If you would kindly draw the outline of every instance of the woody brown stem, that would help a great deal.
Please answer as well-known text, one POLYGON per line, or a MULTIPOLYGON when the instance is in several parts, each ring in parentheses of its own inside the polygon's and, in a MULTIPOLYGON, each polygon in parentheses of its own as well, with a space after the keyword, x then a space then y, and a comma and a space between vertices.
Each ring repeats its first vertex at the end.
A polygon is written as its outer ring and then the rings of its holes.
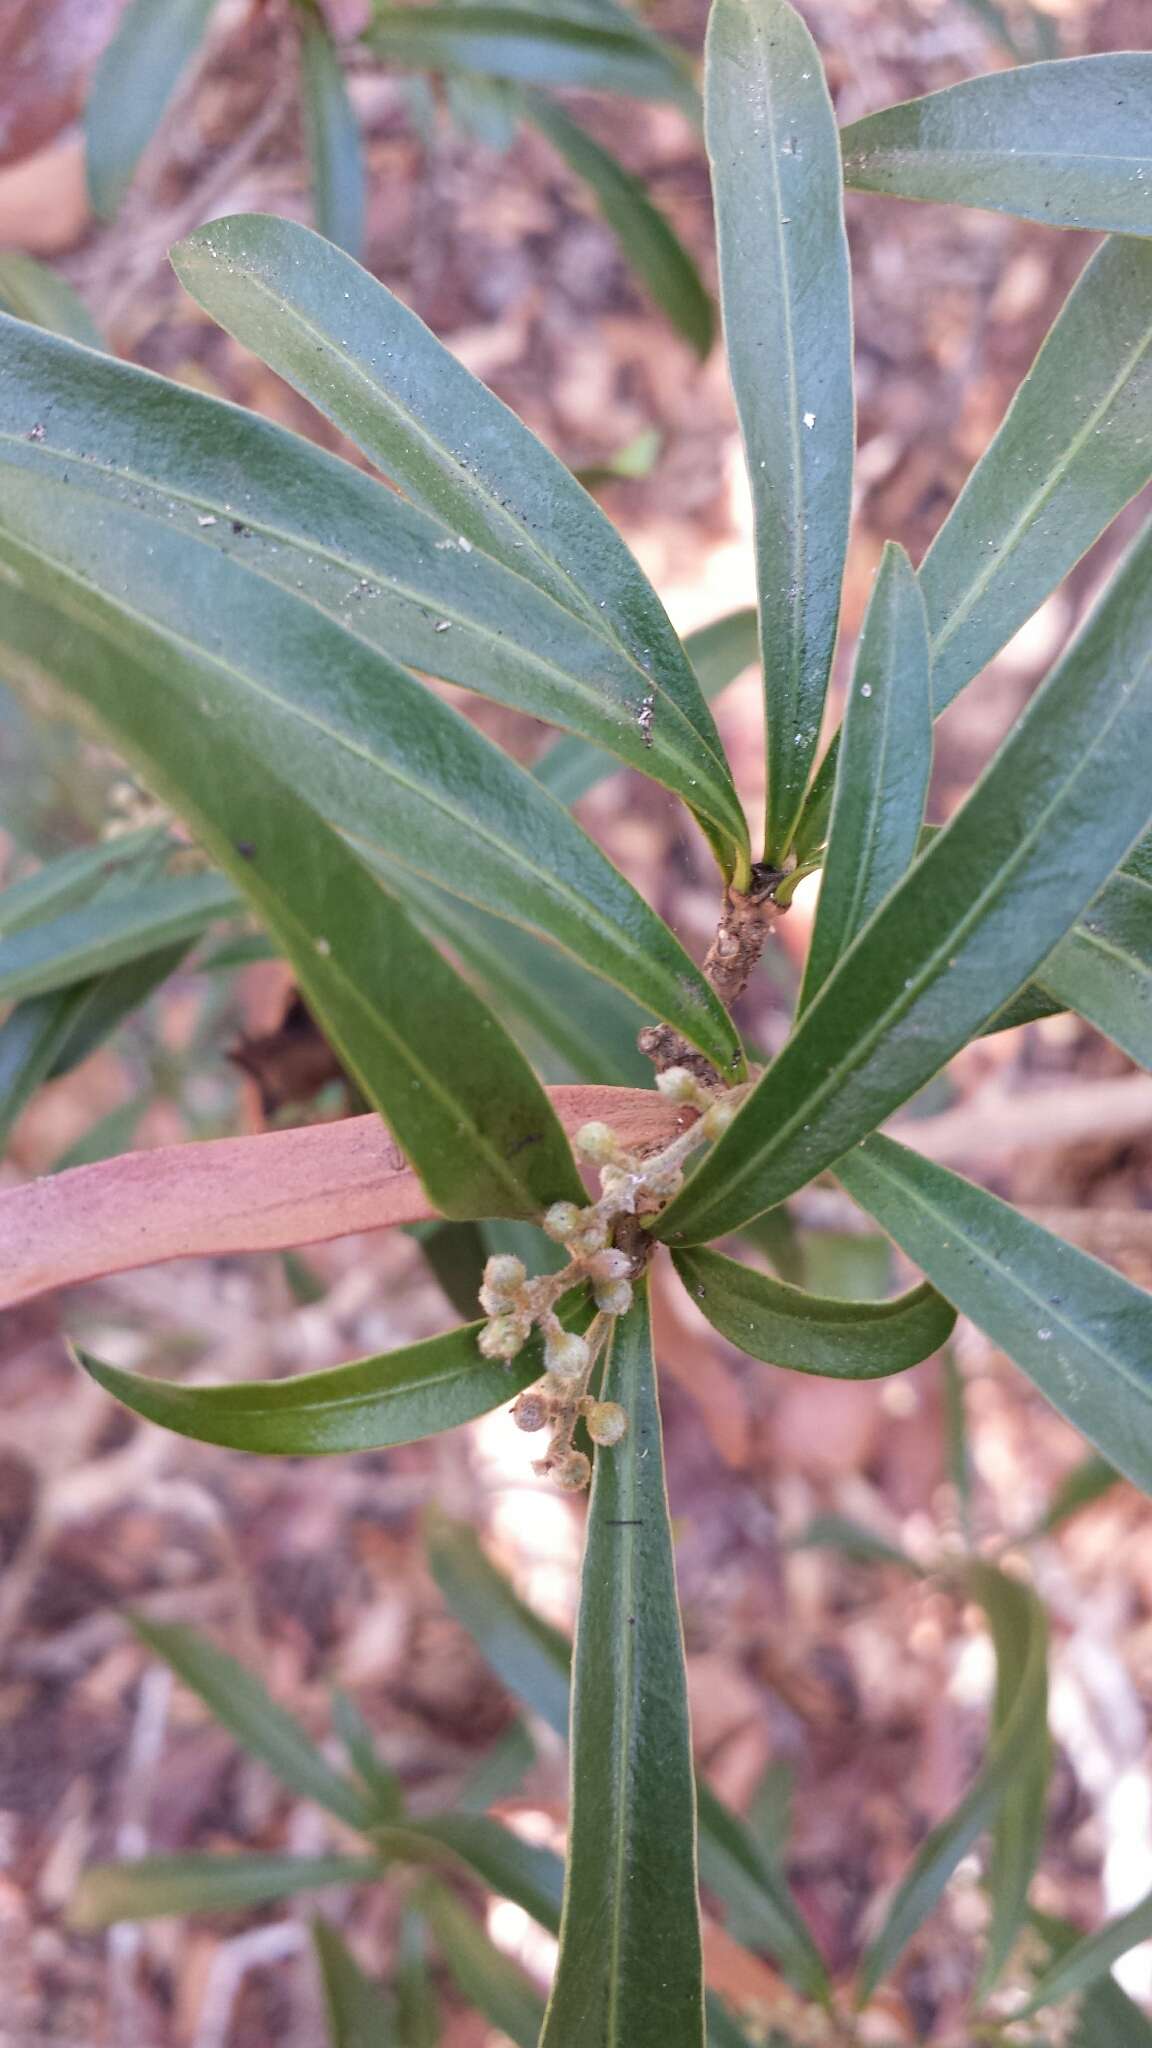
MULTIPOLYGON (((727 888, 718 924, 701 972, 727 1008, 731 1009, 745 988, 763 950, 769 930, 787 906, 777 905, 773 892, 783 876, 780 871, 759 864, 752 871, 752 886, 747 893, 727 888)), ((673 1027, 663 1023, 646 1027, 638 1036, 638 1047, 660 1073, 671 1066, 684 1066, 708 1086, 727 1086, 727 1079, 673 1027)))

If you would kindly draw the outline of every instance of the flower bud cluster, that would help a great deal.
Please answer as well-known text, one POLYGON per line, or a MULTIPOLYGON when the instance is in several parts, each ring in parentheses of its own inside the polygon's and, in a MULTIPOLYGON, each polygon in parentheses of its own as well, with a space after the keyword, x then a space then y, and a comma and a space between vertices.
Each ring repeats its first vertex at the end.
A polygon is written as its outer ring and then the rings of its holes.
POLYGON ((734 1114, 743 1091, 710 1092, 687 1068, 673 1067, 658 1075, 657 1088, 668 1100, 698 1113, 692 1124, 658 1153, 646 1157, 628 1150, 609 1124, 591 1120, 574 1133, 574 1149, 599 1171, 601 1197, 587 1206, 559 1200, 540 1219, 545 1233, 568 1253, 563 1270, 530 1278, 521 1259, 509 1254, 494 1254, 486 1264, 479 1299, 487 1320, 479 1338, 479 1351, 487 1358, 509 1362, 517 1358, 536 1329, 543 1340, 544 1378, 520 1395, 512 1411, 516 1424, 527 1432, 552 1429, 548 1453, 534 1465, 565 1490, 578 1491, 588 1483, 592 1467, 586 1455, 573 1446, 573 1432, 582 1419, 592 1442, 605 1448, 621 1441, 629 1423, 625 1411, 616 1403, 595 1401, 587 1392, 596 1361, 617 1317, 627 1314, 633 1303, 633 1283, 645 1260, 612 1241, 619 1234, 635 1239, 635 1226, 624 1221, 656 1213, 681 1187, 685 1158, 701 1144, 721 1135, 734 1114), (565 1330, 555 1310, 560 1298, 582 1283, 589 1287, 597 1312, 584 1336, 565 1330))

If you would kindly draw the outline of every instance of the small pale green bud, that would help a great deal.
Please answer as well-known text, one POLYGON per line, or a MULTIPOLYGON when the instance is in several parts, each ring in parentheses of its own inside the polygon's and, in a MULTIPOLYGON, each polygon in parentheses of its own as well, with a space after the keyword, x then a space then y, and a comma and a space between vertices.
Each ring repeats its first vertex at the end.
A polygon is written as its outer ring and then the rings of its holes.
POLYGON ((590 1121, 579 1128, 575 1134, 573 1142, 577 1151, 591 1163, 604 1165, 614 1162, 620 1149, 616 1135, 606 1123, 598 1121, 590 1121))
POLYGON ((531 1321, 527 1314, 503 1313, 493 1318, 481 1333, 477 1344, 483 1356, 495 1359, 511 1360, 519 1354, 530 1333, 531 1321))
POLYGON ((576 1335, 565 1333, 547 1340, 545 1355, 546 1364, 551 1374, 558 1380, 565 1382, 574 1382, 580 1380, 587 1370, 590 1362, 589 1348, 584 1339, 576 1335))
POLYGON ((585 1418, 589 1435, 595 1444, 610 1447, 620 1442, 628 1429, 628 1417, 624 1408, 616 1402, 593 1402, 588 1409, 585 1418))
POLYGON ((494 1293, 509 1299, 515 1295, 524 1284, 527 1278, 526 1267, 521 1259, 511 1254, 495 1254, 488 1259, 484 1269, 483 1285, 494 1293))
POLYGON ((547 1425, 553 1418, 553 1402, 538 1388, 531 1388, 522 1393, 511 1409, 512 1419, 518 1428, 528 1433, 535 1433, 547 1425))
POLYGON ((591 1462, 585 1454, 572 1449, 549 1468, 549 1475, 558 1487, 566 1491, 581 1491, 588 1487, 591 1477, 591 1462))
POLYGON ((702 1128, 708 1139, 713 1140, 718 1138, 729 1128, 737 1113, 737 1107, 729 1100, 723 1097, 712 1103, 711 1107, 706 1111, 702 1120, 702 1128))
POLYGON ((630 1283, 626 1280, 615 1280, 594 1287, 594 1296, 598 1308, 603 1312, 614 1315, 626 1314, 632 1305, 633 1293, 630 1283))
POLYGON ((573 1202, 561 1201, 554 1204, 547 1210, 542 1219, 542 1226, 546 1234, 556 1242, 565 1244, 579 1227, 583 1211, 573 1202))
POLYGON ((589 1260, 589 1272, 592 1279, 597 1282, 608 1282, 628 1278, 632 1269, 632 1262, 627 1253, 615 1248, 610 1248, 596 1254, 589 1260))
POLYGON ((674 1066, 666 1069, 656 1076, 656 1086, 661 1095, 673 1103, 684 1105, 695 1105, 700 1092, 700 1086, 695 1076, 686 1067, 674 1066))

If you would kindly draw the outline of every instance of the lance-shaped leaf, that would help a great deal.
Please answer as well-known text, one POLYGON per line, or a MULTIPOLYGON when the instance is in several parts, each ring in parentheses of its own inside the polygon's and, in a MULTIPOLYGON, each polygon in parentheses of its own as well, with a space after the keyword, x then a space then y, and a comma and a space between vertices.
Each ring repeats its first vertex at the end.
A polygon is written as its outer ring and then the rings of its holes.
MULTIPOLYGON (((987 1995, 1002 1972, 1028 1915, 1028 1893, 1042 1852, 1052 1757, 1048 1726, 1048 1692, 1046 1661, 1042 1683, 1033 1687, 1034 1732, 1005 1795, 993 1826, 987 1877, 991 1914, 980 1970, 977 1998, 987 1995)), ((996 1683, 992 1711, 992 1740, 1000 1739, 1010 1728, 1022 1687, 1028 1684, 1034 1631, 1046 1639, 1047 1625, 1042 1606, 1028 1602, 1029 1613, 1024 1626, 1020 1585, 998 1571, 981 1573, 976 1586, 993 1637, 996 1661, 996 1683)))
POLYGON ((1120 237, 1105 244, 1088 265, 1049 334, 997 432, 924 558, 920 574, 932 640, 933 700, 938 714, 1020 628, 1152 474, 1152 242, 1120 237))
POLYGON ((658 1235, 698 1242, 721 1236, 784 1198, 841 1157, 922 1085, 1001 1008, 1051 950, 1147 827, 1152 801, 1145 766, 1152 743, 1152 537, 1150 530, 1133 550, 1093 618, 1034 700, 966 803, 937 835, 855 941, 712 1153, 659 1220, 658 1235))
POLYGON ((238 913, 243 901, 225 877, 208 872, 172 877, 124 894, 102 895, 79 909, 25 927, 17 934, 0 939, 0 1001, 45 994, 134 961, 161 948, 183 944, 199 936, 213 920, 238 913))
POLYGON ((1051 226, 1141 235, 1152 233, 1152 54, 1119 53, 1034 64, 981 76, 868 116, 843 130, 844 176, 851 187, 917 200, 952 202, 1010 213, 1051 226))
POLYGON ((193 1629, 181 1624, 162 1624, 135 1616, 132 1623, 143 1644, 174 1671, 248 1752, 262 1760, 291 1790, 331 1811, 348 1825, 362 1831, 372 1826, 376 1814, 375 1801, 360 1786, 331 1767, 299 1724, 272 1698, 256 1675, 193 1629))
MULTIPOLYGON (((344 631, 386 655, 568 729, 605 747, 678 793, 733 855, 746 851, 746 828, 727 765, 692 720, 701 695, 679 648, 653 674, 651 662, 615 639, 599 617, 576 616, 515 570, 493 560, 462 535, 323 451, 242 411, 107 358, 95 358, 12 323, 4 323, 0 363, 0 438, 7 460, 108 502, 88 507, 87 518, 104 524, 114 507, 129 506, 307 600, 344 631), (30 443, 27 420, 43 412, 51 421, 51 436, 30 443)), ((341 659, 331 637, 329 660, 341 659)))
POLYGON ((955 1322, 955 1310, 931 1287, 924 1284, 891 1301, 851 1301, 806 1292, 707 1249, 698 1247, 673 1254, 678 1274, 710 1323, 730 1342, 753 1357, 789 1369, 843 1379, 871 1379, 907 1370, 932 1354, 945 1342, 955 1322))
POLYGON ((399 2038, 393 2031, 390 2004, 377 1984, 367 1976, 335 1929, 326 1920, 318 1919, 312 1923, 312 1938, 323 1989, 330 2048, 387 2048, 399 2038))
POLYGON ((93 209, 107 219, 116 212, 143 152, 156 130, 181 76, 200 45, 217 0, 131 0, 95 71, 84 113, 88 183, 93 209))
POLYGON ((85 1932, 95 1931, 125 1921, 140 1921, 177 1915, 239 1911, 323 1887, 364 1883, 380 1878, 381 1866, 376 1858, 306 1857, 273 1854, 253 1855, 188 1854, 168 1857, 147 1857, 127 1862, 90 1865, 83 1874, 68 1909, 69 1924, 85 1932))
POLYGON ((380 1760, 371 1730, 354 1701, 345 1693, 338 1691, 333 1695, 332 1710, 333 1730, 343 1746, 357 1776, 373 1799, 378 1819, 387 1822, 399 1818, 405 1809, 403 1791, 399 1778, 380 1760))
POLYGON ((869 917, 900 880, 916 855, 932 762, 931 670, 924 603, 906 553, 891 542, 885 549, 862 630, 845 711, 827 852, 800 1000, 801 1010, 811 1001, 869 917))
POLYGON ((162 872, 168 855, 175 850, 175 843, 163 828, 149 826, 99 844, 76 849, 45 863, 0 891, 0 939, 40 921, 61 916, 87 902, 119 877, 121 886, 136 886, 162 872))
POLYGON ((865 2004, 935 1905, 959 1863, 994 1820, 1041 1750, 1047 1753, 1046 1692, 1047 1629, 1043 1608, 1030 1590, 984 1564, 972 1564, 967 1571, 968 1584, 992 1620, 997 1651, 1002 1652, 1010 1627, 1018 1640, 1012 1658, 1015 1683, 1010 1706, 993 1728, 980 1772, 955 1811, 929 1833, 890 1906, 880 1931, 866 1954, 860 1971, 859 2002, 865 2004))
POLYGON ((429 1967, 427 1930, 422 1916, 416 1908, 408 1908, 402 1916, 393 1971, 393 1984, 395 1999, 396 2048, 439 2048, 441 2034, 438 2002, 429 1967))
POLYGON ((312 177, 316 227, 323 236, 356 256, 362 243, 366 194, 363 154, 358 122, 348 94, 339 57, 320 6, 313 12, 307 7, 302 24, 300 53, 302 104, 312 177))
POLYGON ((235 743, 221 774, 218 730, 197 699, 192 708, 157 685, 155 673, 124 656, 101 663, 99 642, 72 641, 73 676, 82 703, 167 800, 182 812, 211 855, 238 881, 291 959, 302 992, 369 1102, 382 1111, 444 1215, 537 1214, 560 1179, 576 1194, 582 1189, 560 1126, 536 1077, 490 1011, 422 936, 338 836, 261 761, 256 751, 235 743))
MULTIPOLYGON (((1131 1909, 1089 1935, 1076 1938, 1073 1929, 1042 1919, 1041 1928, 1057 1948, 1057 1958, 1039 1977, 1026 2003, 1009 2015, 1013 2022, 1095 1985, 1105 1979, 1116 1961, 1152 1936, 1152 1892, 1131 1909)), ((1152 2027, 1141 2014, 1144 2032, 1134 2022, 1130 2033, 1119 2028, 1110 2035, 1098 2034, 1099 2048, 1115 2043, 1117 2048, 1143 2048, 1144 2040, 1152 2040, 1152 2027)), ((1078 2036, 1086 2048, 1097 2048, 1097 2036, 1078 2036)), ((1114 2016, 1124 2021, 1123 2012, 1114 2016)))
POLYGON ((1046 1508, 1023 1533, 1021 1541, 1035 1541, 1055 1532, 1069 1519, 1110 1492, 1121 1481, 1121 1476, 1108 1461, 1093 1453, 1078 1462, 1057 1486, 1046 1508))
POLYGON ((294 224, 257 215, 214 222, 180 245, 172 258, 183 283, 218 321, 317 404, 416 503, 480 549, 617 639, 676 702, 721 765, 724 760, 713 720, 661 603, 614 527, 571 474, 502 403, 469 373, 410 311, 341 252, 294 224))
POLYGON ((309 1455, 391 1447, 461 1425, 505 1403, 544 1372, 543 1359, 534 1339, 511 1368, 483 1358, 476 1347, 482 1324, 475 1323, 397 1351, 282 1380, 194 1386, 148 1378, 113 1367, 80 1350, 78 1361, 102 1387, 134 1412, 181 1435, 233 1448, 275 1455, 309 1455))
POLYGON ((444 1887, 430 1882, 418 1893, 418 1902, 435 1937, 441 1955, 465 2000, 479 2010, 486 2020, 520 2048, 537 2048, 543 2012, 543 2000, 522 1970, 493 1945, 472 1914, 444 1887))
POLYGON ((1024 1370, 1050 1402, 1123 1473, 1146 1491, 1152 1491, 1152 1297, 1109 1267, 1057 1237, 984 1190, 878 1136, 837 1164, 837 1174, 850 1194, 873 1216, 938 1288, 1024 1370))
POLYGON ((697 113, 697 96, 686 66, 676 53, 636 23, 627 27, 592 19, 578 9, 528 12, 521 7, 479 4, 462 6, 428 5, 420 9, 376 7, 367 40, 382 56, 414 68, 481 74, 524 83, 627 94, 637 98, 673 101, 692 117, 697 113))
MULTIPOLYGON (((350 640, 302 599, 251 577, 240 565, 126 509, 114 521, 94 523, 63 487, 11 469, 0 530, 0 557, 13 564, 28 593, 13 591, 0 620, 0 642, 31 659, 92 711, 155 780, 168 756, 166 797, 189 821, 196 774, 197 836, 260 906, 260 914, 290 951, 267 900, 267 865, 236 850, 259 842, 243 816, 262 779, 305 804, 341 829, 516 923, 535 928, 655 1010, 724 1064, 742 1060, 730 1018, 672 935, 553 798, 454 711, 386 658, 350 640), (244 779, 218 777, 212 758, 225 747, 247 766, 244 779), (229 823, 211 838, 210 817, 229 823)), ((325 863, 303 862, 298 863, 321 888, 325 863)), ((280 834, 290 852, 298 837, 281 819, 280 834)))
POLYGON ((717 0, 710 17, 706 62, 707 132, 715 196, 724 329, 753 496, 767 719, 768 812, 764 858, 779 864, 790 845, 817 741, 835 641, 850 510, 854 435, 851 304, 837 132, 820 56, 805 25, 788 0, 717 0))
POLYGON ((630 1421, 622 1443, 596 1456, 573 1666, 570 1831, 559 1958, 540 2048, 636 2048, 663 2040, 669 2048, 702 2048, 704 2028, 702 1967, 696 1883, 696 1815, 686 1688, 646 1288, 640 1287, 634 1308, 616 1326, 604 1375, 603 1398, 623 1404, 630 1421))
POLYGON ((829 1979, 808 1929, 793 1900, 780 1860, 767 1854, 749 1826, 700 1782, 697 1787, 700 1882, 728 1908, 728 1923, 736 1938, 770 1954, 792 1986, 821 2003, 827 2003, 829 1979))
POLYGON ((0 307, 24 321, 30 322, 95 349, 103 347, 102 339, 83 301, 62 275, 19 250, 0 251, 0 307))
POLYGON ((708 355, 714 336, 714 307, 692 258, 665 217, 652 202, 643 183, 546 96, 534 92, 526 98, 525 112, 570 167, 591 189, 603 214, 615 232, 629 262, 662 310, 701 357, 708 355))
POLYGON ((375 1830, 373 1838, 384 1857, 451 1868, 462 1865, 489 1890, 516 1903, 548 1931, 556 1934, 560 1923, 563 1876, 563 1861, 549 1849, 529 1843, 499 1822, 482 1815, 447 1813, 422 1821, 408 1820, 375 1830))
POLYGON ((1096 1026, 1141 1065, 1152 1069, 1152 885, 1122 871, 1115 876, 1050 958, 1041 966, 1036 977, 1039 987, 1061 1007, 1071 1009, 1096 1026))

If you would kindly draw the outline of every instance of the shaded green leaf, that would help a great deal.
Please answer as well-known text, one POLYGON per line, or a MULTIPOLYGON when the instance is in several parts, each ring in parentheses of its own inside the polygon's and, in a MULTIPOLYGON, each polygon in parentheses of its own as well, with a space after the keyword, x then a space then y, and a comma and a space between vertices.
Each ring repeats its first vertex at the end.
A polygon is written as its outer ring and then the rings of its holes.
POLYGON ((487 1253, 483 1236, 477 1223, 463 1222, 417 1225, 412 1227, 412 1234, 419 1242, 423 1256, 454 1310, 465 1320, 474 1319, 487 1253))
POLYGON ((1152 1487, 1152 1297, 1113 1270, 1032 1222, 994 1196, 887 1139, 874 1137, 837 1165, 837 1174, 850 1194, 872 1215, 941 1291, 1023 1369, 1049 1401, 1127 1477, 1148 1492, 1152 1487))
POLYGON ((699 1832, 699 1867, 701 1884, 728 1908, 728 1926, 737 1940, 771 1955, 788 1981, 798 1990, 823 2003, 828 1997, 827 1973, 809 1931, 794 1902, 779 1858, 768 1855, 753 1831, 700 1780, 697 1789, 699 1832))
POLYGON ((889 542, 883 553, 861 634, 843 724, 827 851, 799 1006, 805 1008, 873 912, 898 883, 916 855, 932 764, 932 688, 927 625, 922 596, 905 551, 889 542))
POLYGON ((1082 1509, 1095 1503, 1120 1482, 1121 1476, 1108 1461, 1097 1455, 1089 1455, 1078 1462, 1057 1486, 1044 1512, 1025 1533, 1022 1541, 1031 1541, 1053 1533, 1082 1509))
POLYGON ((511 1368, 481 1357, 477 1347, 480 1322, 399 1350, 284 1380, 188 1387, 127 1372, 77 1351, 78 1362, 107 1391, 131 1410, 177 1433, 232 1448, 277 1455, 311 1455, 390 1447, 456 1427, 509 1401, 543 1372, 542 1353, 534 1339, 511 1368))
POLYGON ((6 936, 52 917, 59 917, 91 900, 116 879, 121 886, 133 886, 162 874, 167 856, 175 847, 164 828, 149 826, 92 846, 82 847, 43 863, 40 867, 0 891, 0 936, 6 936))
POLYGON ((849 1517, 831 1513, 814 1517, 792 1543, 793 1548, 831 1549, 859 1564, 894 1564, 916 1576, 924 1576, 922 1569, 907 1552, 849 1517))
POLYGON ((158 127, 179 80, 201 44, 216 0, 131 0, 93 75, 85 111, 85 132, 88 186, 94 212, 107 219, 116 212, 144 150, 158 127))
POLYGON ((381 1864, 374 1858, 190 1854, 168 1857, 148 1857, 122 1863, 89 1866, 82 1875, 68 1912, 71 1925, 90 1932, 124 1921, 139 1921, 170 1916, 240 1910, 325 1886, 355 1884, 379 1878, 381 1864))
POLYGON ((1103 1032, 1143 1067, 1152 1068, 1152 885, 1122 871, 1114 877, 1049 959, 1037 970, 1037 986, 1063 1008, 1072 1009, 1103 1032))
POLYGON ((473 72, 538 86, 553 86, 619 93, 650 100, 670 100, 694 118, 699 106, 688 68, 675 52, 637 25, 602 25, 573 10, 568 14, 481 3, 459 6, 425 5, 421 9, 377 7, 366 40, 381 56, 418 69, 473 72))
POLYGON ((372 1799, 378 1820, 391 1821, 399 1817, 404 1809, 403 1788, 397 1775, 384 1764, 377 1752, 372 1732, 356 1704, 346 1693, 338 1690, 333 1695, 332 1718, 334 1732, 341 1743, 356 1774, 372 1799))
POLYGON ((653 204, 644 185, 553 101, 534 93, 526 101, 527 116, 565 160, 571 170, 590 187, 603 214, 617 236, 625 255, 656 303, 700 356, 707 356, 714 340, 714 307, 694 261, 663 214, 653 204))
POLYGON ((398 2038, 392 2029, 390 2004, 379 1987, 363 1972, 337 1931, 326 1920, 318 1919, 312 1923, 312 1938, 323 1989, 329 2036, 329 2048, 386 2048, 398 2038))
POLYGON ((1152 528, 1137 543, 1084 630, 1036 696, 967 801, 933 840, 854 942, 707 1160, 659 1219, 658 1236, 697 1241, 718 1237, 781 1200, 840 1158, 931 1078, 1029 978, 1146 829, 1152 798, 1144 768, 1152 740, 1152 528))
POLYGON ((524 1778, 536 1761, 536 1750, 530 1734, 520 1719, 512 1723, 506 1733, 473 1768, 454 1795, 453 1808, 456 1813, 483 1813, 491 1806, 506 1800, 519 1790, 524 1778))
POLYGON ((1056 321, 1004 419, 925 556, 920 572, 932 643, 932 694, 937 714, 999 652, 1152 474, 1152 242, 1114 238, 1094 255, 1056 321))
MULTIPOLYGON (((1076 2001, 1068 2048, 1152 2048, 1152 2023, 1111 1976, 1099 1977, 1083 1994, 1072 1994, 1076 2001)), ((1032 1913, 1032 1926, 1047 1945, 1051 1957, 1063 1960, 1083 1938, 1079 1930, 1070 1923, 1046 1914, 1032 1913)))
POLYGON ((972 1517, 973 1471, 970 1436, 967 1417, 965 1380, 950 1347, 942 1355, 945 1443, 948 1478, 954 1491, 962 1534, 971 1548, 973 1538, 972 1517))
POLYGON ((527 1976, 492 1944, 472 1914, 441 1886, 429 1883, 419 1893, 419 1901, 445 1962, 465 2000, 520 2048, 536 2048, 543 2014, 543 2001, 527 1976))
POLYGON ((628 1433, 618 1446, 596 1456, 573 1669, 569 1846, 558 1962, 540 2048, 625 2048, 658 2035, 673 2048, 703 2048, 703 1982, 696 1880, 696 1820, 683 1649, 664 1476, 646 1288, 641 1287, 634 1307, 615 1327, 603 1380, 603 1398, 620 1402, 629 1415, 628 1433))
MULTIPOLYGON (((0 405, 4 452, 14 464, 101 500, 71 517, 106 522, 111 506, 147 512, 167 529, 168 579, 201 580, 201 611, 176 610, 194 642, 218 646, 206 621, 234 606, 247 615, 261 597, 248 580, 214 578, 202 551, 221 554, 315 608, 328 622, 314 656, 319 667, 338 667, 355 659, 362 679, 372 672, 376 714, 365 729, 380 741, 382 695, 393 693, 396 659, 579 733, 676 791, 729 848, 746 848, 746 826, 718 743, 692 721, 709 717, 684 654, 664 620, 668 648, 655 670, 650 650, 621 645, 599 615, 560 604, 516 570, 527 542, 509 567, 359 471, 254 416, 108 359, 95 359, 6 322, 0 405), (49 415, 51 435, 30 443, 26 421, 32 407, 49 415), (389 659, 387 672, 368 668, 347 635, 389 659)), ((134 567, 139 582, 142 556, 155 538, 137 526, 134 567)), ((114 559, 106 546, 97 557, 105 590, 114 559)), ((435 343, 429 370, 449 358, 435 343)))
POLYGON ((20 250, 0 250, 0 307, 24 321, 28 321, 94 349, 102 349, 103 341, 82 299, 62 275, 20 250))
POLYGON ((418 1910, 409 1907, 402 1916, 393 1975, 397 2048, 439 2048, 441 2037, 438 2003, 428 1964, 426 1926, 418 1910))
POLYGON ((932 1288, 924 1284, 889 1302, 851 1301, 809 1293, 710 1250, 696 1248, 673 1253, 675 1267, 688 1291, 711 1324, 735 1347, 765 1362, 803 1372, 849 1380, 872 1379, 907 1370, 940 1348, 955 1324, 955 1310, 932 1288))
POLYGON ((868 116, 843 130, 844 176, 850 187, 912 199, 950 202, 1007 212, 1050 226, 1152 235, 1152 55, 1134 52, 1100 55, 1034 64, 984 75, 868 116))
POLYGON ((427 1552, 432 1574, 451 1613, 479 1645, 485 1657, 505 1685, 557 1733, 568 1738, 570 1646, 566 1638, 533 1612, 515 1593, 507 1578, 490 1563, 470 1526, 434 1512, 428 1515, 425 1526, 427 1552))
MULTIPOLYGON (((1032 1741, 1026 1744, 993 1825, 987 1879, 992 1914, 983 1948, 976 1998, 986 1997, 1006 1966, 1028 1914, 1028 1893, 1042 1851, 1052 1758, 1048 1724, 1047 1668, 1041 1685, 1034 1688, 1032 1741)), ((1021 1626, 1020 1587, 1012 1580, 997 1572, 980 1573, 976 1585, 995 1644, 996 1682, 992 1713, 992 1742, 999 1740, 1010 1727, 1022 1688, 1029 1684, 1029 1667, 1032 1654, 1029 1629, 1021 1626)), ((1038 1623, 1034 1612, 1031 1626, 1046 1632, 1046 1617, 1038 1623)))
POLYGON ((363 235, 366 196, 364 163, 358 122, 349 98, 338 53, 329 34, 321 7, 314 14, 309 8, 302 23, 300 52, 302 103, 309 159, 311 164, 316 227, 321 234, 356 257, 359 253, 363 235))
POLYGON ((46 994, 139 959, 146 954, 197 938, 212 920, 235 914, 242 907, 235 888, 223 877, 209 872, 170 877, 134 891, 100 895, 81 907, 30 926, 0 941, 0 1001, 46 994))
POLYGON ((1131 1949, 1152 1937, 1152 1897, 1151 1893, 1134 1907, 1094 1932, 1074 1942, 1035 1983, 1026 2003, 1011 2014, 1013 2022, 1094 1985, 1108 1974, 1114 1963, 1131 1949))
POLYGON ((189 1626, 148 1621, 136 1614, 131 1624, 147 1649, 167 1664, 246 1750, 266 1764, 289 1789, 331 1811, 350 1826, 364 1832, 376 1819, 375 1801, 361 1787, 332 1768, 299 1724, 273 1699, 256 1675, 189 1626))
POLYGON ((422 1820, 409 1820, 374 1830, 373 1839, 385 1858, 444 1866, 462 1865, 489 1890, 514 1902, 551 1933, 559 1929, 563 1880, 563 1861, 550 1850, 530 1843, 497 1821, 484 1816, 453 1812, 422 1820))
POLYGON ((712 1991, 706 1993, 707 2048, 751 2048, 749 2038, 741 2029, 722 2000, 712 1991))
POLYGON ((791 843, 816 745, 836 635, 851 499, 854 429, 851 304, 837 133, 821 59, 806 26, 787 0, 716 0, 710 17, 706 61, 707 135, 712 164, 725 335, 753 496, 766 700, 768 809, 764 858, 779 866, 791 843))
POLYGON ((999 1656, 1011 1629, 1015 1640, 1012 1676, 1016 1679, 1010 1706, 992 1730, 983 1765, 965 1797, 951 1815, 928 1834, 890 1906, 878 1936, 867 1951, 861 1967, 858 2001, 864 2005, 938 1901, 958 1864, 1001 1811, 1021 1772, 1028 1771, 1040 1744, 1047 1745, 1046 1706, 1046 1622, 1042 1607, 1030 1590, 984 1564, 972 1564, 966 1573, 970 1587, 989 1615, 999 1656))

